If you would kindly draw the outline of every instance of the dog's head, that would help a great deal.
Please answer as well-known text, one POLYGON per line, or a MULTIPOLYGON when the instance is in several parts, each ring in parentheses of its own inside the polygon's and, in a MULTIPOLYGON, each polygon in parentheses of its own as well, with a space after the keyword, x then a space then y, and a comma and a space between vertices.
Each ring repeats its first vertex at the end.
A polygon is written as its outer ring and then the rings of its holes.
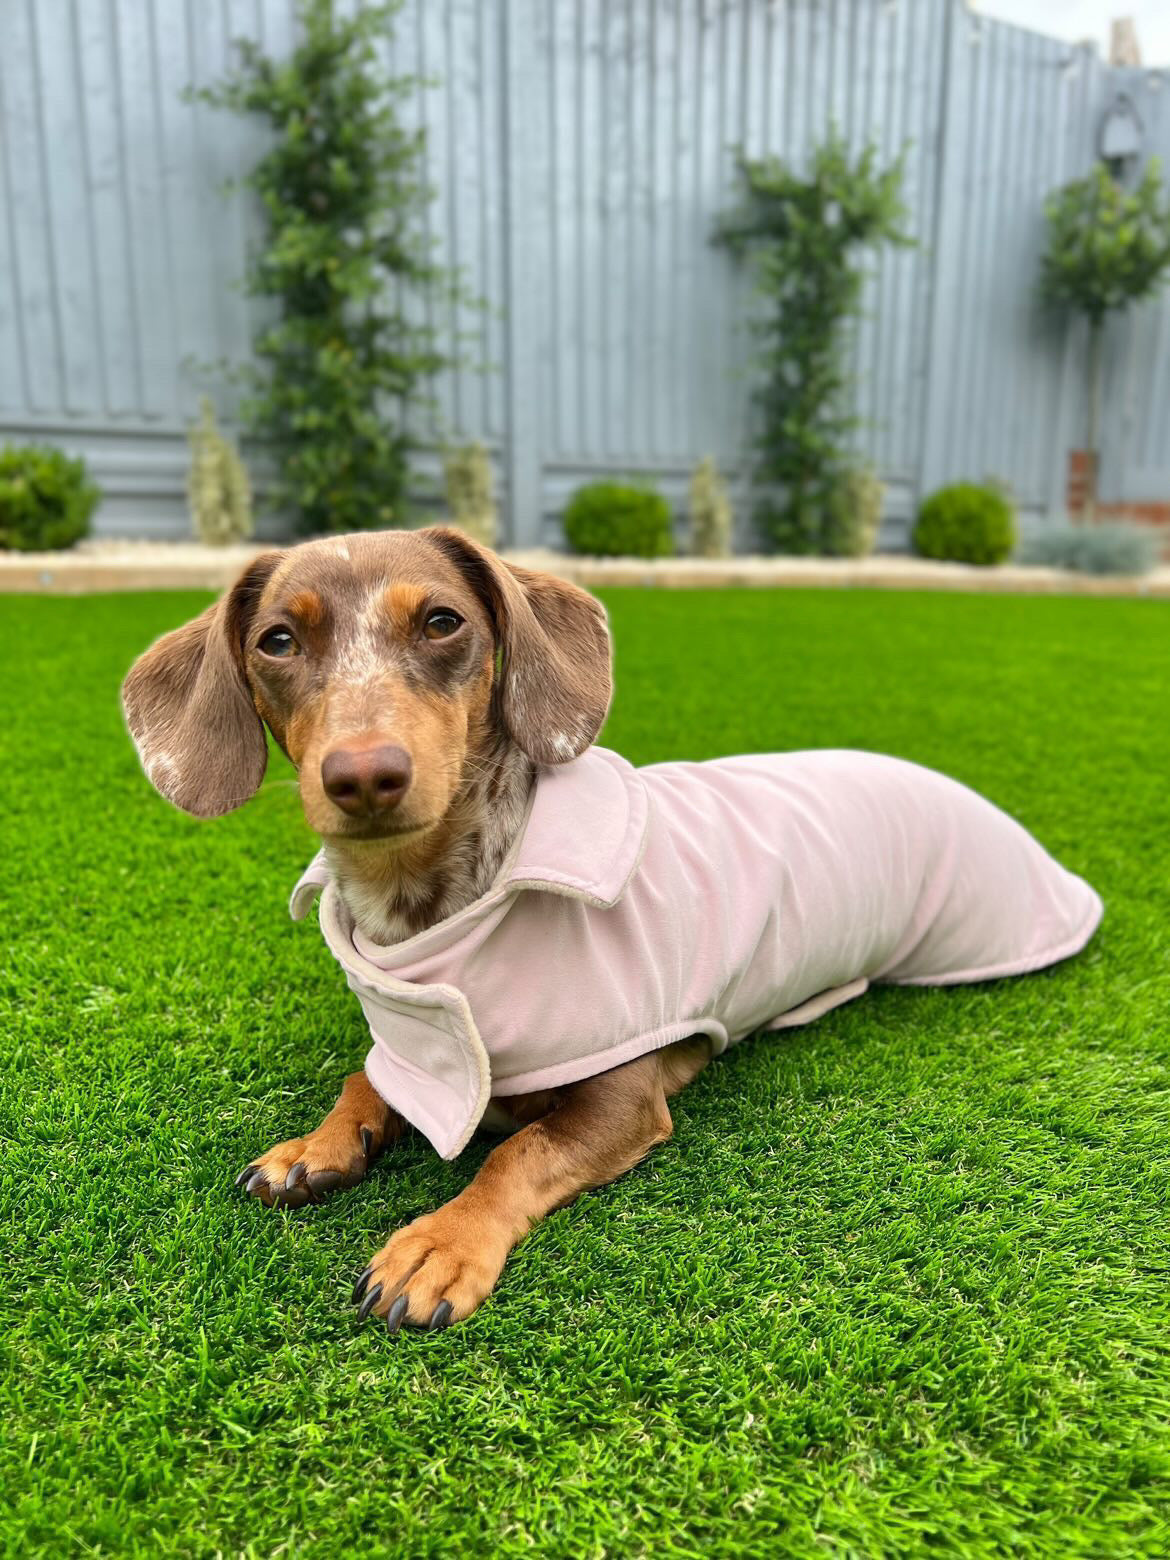
POLYGON ((502 733, 539 764, 557 764, 579 756, 598 735, 612 695, 610 646, 604 611, 590 595, 551 576, 508 565, 455 530, 434 528, 416 532, 366 533, 320 540, 259 556, 224 597, 189 624, 161 638, 133 665, 122 690, 126 718, 149 779, 168 800, 200 818, 222 815, 246 801, 259 787, 266 765, 265 723, 296 766, 307 820, 322 837, 350 840, 416 838, 440 821, 476 765, 502 733))

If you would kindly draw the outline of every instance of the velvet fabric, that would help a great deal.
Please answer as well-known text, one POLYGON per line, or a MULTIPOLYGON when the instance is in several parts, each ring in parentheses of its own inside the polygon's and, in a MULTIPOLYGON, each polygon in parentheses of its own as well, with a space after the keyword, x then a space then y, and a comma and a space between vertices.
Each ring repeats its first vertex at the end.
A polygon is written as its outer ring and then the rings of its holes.
POLYGON ((708 1036, 715 1054, 753 1033, 809 1022, 877 981, 940 986, 1021 974, 1069 957, 1084 946, 1102 918, 1101 900, 1087 883, 1058 864, 1022 826, 970 789, 933 771, 888 756, 826 750, 634 768, 613 752, 595 746, 573 762, 539 770, 523 832, 490 892, 454 916, 391 948, 372 944, 354 925, 320 855, 294 889, 291 912, 299 920, 321 890, 321 930, 365 1011, 373 1042, 365 1067, 377 1091, 450 1159, 464 1148, 492 1099, 572 1083, 695 1033, 708 1036))

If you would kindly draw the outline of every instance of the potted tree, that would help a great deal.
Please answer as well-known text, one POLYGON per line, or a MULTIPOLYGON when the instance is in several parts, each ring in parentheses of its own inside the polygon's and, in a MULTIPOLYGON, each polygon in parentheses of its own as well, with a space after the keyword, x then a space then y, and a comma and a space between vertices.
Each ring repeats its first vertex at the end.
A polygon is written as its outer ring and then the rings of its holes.
POLYGON ((1083 517, 1091 523, 1097 511, 1103 342, 1107 318, 1154 294, 1170 272, 1170 204, 1163 190, 1159 162, 1152 158, 1135 189, 1128 191, 1099 163, 1088 177, 1072 182, 1055 193, 1047 202, 1048 242, 1042 265, 1041 292, 1049 302, 1084 316, 1088 323, 1085 444, 1089 468, 1083 517))

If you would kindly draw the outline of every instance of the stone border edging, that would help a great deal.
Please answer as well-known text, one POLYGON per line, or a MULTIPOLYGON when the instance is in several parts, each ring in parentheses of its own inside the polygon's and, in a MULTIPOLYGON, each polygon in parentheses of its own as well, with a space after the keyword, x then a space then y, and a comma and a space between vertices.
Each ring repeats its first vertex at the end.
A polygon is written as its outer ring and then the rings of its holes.
MULTIPOLYGON (((1049 594, 1170 599, 1170 567, 1164 566, 1143 577, 1081 575, 1054 569, 1005 565, 993 568, 934 562, 903 555, 880 555, 858 560, 743 556, 725 560, 683 559, 586 558, 543 549, 504 552, 510 561, 545 570, 585 587, 630 586, 672 589, 723 587, 918 590, 1003 594, 1049 594)), ((106 542, 98 539, 68 552, 34 554, 0 553, 0 593, 62 594, 171 589, 226 589, 263 545, 210 549, 195 543, 106 542)))

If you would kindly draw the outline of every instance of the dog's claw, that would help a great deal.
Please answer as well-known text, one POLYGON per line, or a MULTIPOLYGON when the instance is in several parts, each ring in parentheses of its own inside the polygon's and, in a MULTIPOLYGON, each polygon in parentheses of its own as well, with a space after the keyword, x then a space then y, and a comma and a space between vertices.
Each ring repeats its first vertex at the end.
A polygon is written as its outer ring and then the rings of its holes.
POLYGON ((368 1161, 371 1154, 373 1146, 373 1133, 371 1129, 367 1127, 361 1127, 361 1137, 363 1152, 368 1161))
POLYGON ((306 1167, 303 1161, 298 1161, 289 1169, 285 1182, 285 1190, 291 1189, 304 1179, 307 1173, 306 1167))
POLYGON ((373 1271, 373 1265, 371 1262, 359 1275, 354 1287, 352 1297, 352 1303, 356 1306, 361 1301, 373 1271))
POLYGON ((398 1334, 409 1305, 409 1294, 403 1293, 396 1298, 386 1316, 386 1326, 388 1331, 391 1335, 398 1334))
POLYGON ((451 1302, 444 1298, 437 1304, 428 1324, 428 1331, 440 1330, 448 1326, 453 1309, 451 1302))
POLYGON ((235 1186, 238 1187, 242 1186, 246 1180, 257 1172, 257 1167, 254 1163, 246 1166, 238 1175, 235 1179, 235 1186))
POLYGON ((378 1283, 364 1295, 358 1310, 358 1322, 364 1322, 383 1292, 383 1285, 378 1283))
POLYGON ((267 1185, 266 1176, 262 1170, 256 1170, 247 1183, 245 1189, 248 1194, 254 1194, 259 1188, 267 1185))

